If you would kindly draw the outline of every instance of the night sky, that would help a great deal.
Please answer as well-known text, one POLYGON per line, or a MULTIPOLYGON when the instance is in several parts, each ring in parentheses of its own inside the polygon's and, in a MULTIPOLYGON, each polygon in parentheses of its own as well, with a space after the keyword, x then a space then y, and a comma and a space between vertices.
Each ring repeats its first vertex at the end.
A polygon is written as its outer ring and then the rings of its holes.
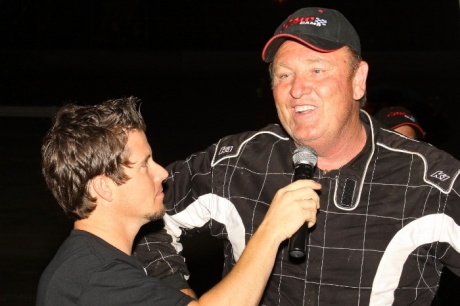
MULTIPOLYGON (((213 123, 191 119, 190 113, 200 110, 200 116, 213 112, 216 101, 227 114, 213 135, 208 136, 213 140, 220 136, 253 127, 249 125, 260 99, 255 94, 262 78, 268 79, 265 65, 259 55, 267 41, 281 22, 298 9, 309 6, 319 6, 338 9, 355 27, 361 39, 363 58, 370 63, 371 69, 368 81, 368 106, 371 102, 380 103, 389 97, 393 100, 405 99, 408 89, 411 97, 435 100, 437 110, 446 105, 457 105, 458 83, 450 74, 457 72, 458 58, 454 54, 460 50, 459 0, 204 0, 0 0, 0 77, 1 105, 60 105, 68 101, 95 103, 126 95, 133 95, 145 100, 144 109, 149 117, 160 104, 164 113, 173 112, 177 119, 209 134, 208 126, 213 123), (246 57, 219 57, 215 51, 241 52, 246 57), (249 120, 234 121, 231 112, 237 113, 244 108, 249 120), (383 50, 385 55, 374 55, 383 50), (383 98, 379 91, 383 86, 383 98), (248 122, 248 126, 243 126, 241 122, 248 122)), ((442 128, 441 132, 431 133, 436 140, 444 139, 447 134, 442 128)), ((162 127, 172 123, 164 118, 160 124, 155 118, 146 118, 162 127)), ((268 105, 273 113, 272 99, 262 105, 268 105)), ((445 109, 444 113, 453 113, 453 109, 445 109)))
POLYGON ((4 48, 43 49, 180 50, 260 50, 276 28, 289 14, 302 7, 309 6, 320 6, 338 9, 348 18, 355 27, 361 38, 363 51, 386 50, 447 50, 458 49, 460 44, 459 7, 459 0, 286 0, 282 1, 268 0, 251 1, 247 0, 184 0, 180 1, 154 0, 4 0, 0 2, 1 43, 4 48))
MULTIPOLYGON (((143 100, 141 109, 148 126, 147 135, 152 146, 155 160, 163 166, 203 149, 223 136, 261 127, 276 117, 273 100, 268 84, 267 66, 260 57, 263 46, 283 20, 297 9, 309 6, 319 6, 338 9, 351 21, 361 38, 363 57, 371 66, 368 82, 368 104, 378 101, 375 89, 383 89, 384 99, 408 98, 414 106, 421 105, 418 112, 412 108, 427 133, 426 140, 460 159, 460 145, 458 141, 460 100, 458 81, 460 41, 460 23, 459 0, 194 0, 0 0, 0 106, 59 106, 67 102, 96 103, 109 99, 133 95, 143 100)), ((5 303, 12 306, 33 305, 39 275, 60 243, 57 239, 69 231, 60 224, 65 219, 46 190, 40 171, 40 142, 51 122, 50 118, 0 118, 3 125, 0 152, 0 167, 3 171, 0 198, 4 210, 0 212, 0 225, 4 226, 3 244, 10 252, 0 268, 8 280, 0 284, 0 305, 4 297, 14 301, 5 303), (56 217, 50 217, 49 205, 56 208, 56 217), (26 261, 20 256, 29 254, 36 257, 26 261), (35 252, 24 252, 26 246, 35 252)), ((213 251, 203 247, 199 262, 189 265, 199 273, 194 281, 205 289, 211 279, 208 274, 203 278, 199 278, 200 271, 220 270, 221 264, 213 261, 222 249, 218 246, 213 251)), ((440 296, 455 297, 460 285, 460 279, 445 274, 440 296)), ((460 305, 457 300, 442 305, 460 305)), ((214 275, 216 281, 221 277, 219 271, 214 275)))
MULTIPOLYGON (((273 114, 273 100, 266 95, 268 102, 261 102, 256 93, 262 78, 268 79, 267 66, 259 57, 263 47, 280 23, 296 10, 308 6, 319 6, 338 9, 351 21, 361 39, 363 58, 370 63, 371 69, 368 81, 368 104, 389 98, 393 100, 405 98, 408 89, 412 100, 414 96, 436 102, 435 108, 451 115, 455 110, 443 106, 458 105, 458 59, 455 55, 460 49, 459 0, 200 0, 0 0, 0 91, 2 95, 0 105, 61 105, 68 101, 84 103, 98 103, 107 99, 128 95, 134 95, 145 101, 143 108, 149 121, 154 122, 166 132, 176 128, 163 116, 160 121, 152 115, 159 108, 190 127, 178 134, 185 139, 192 137, 186 134, 206 133, 209 138, 199 137, 202 142, 262 124, 253 123, 253 112, 259 113, 257 103, 268 105, 273 114), (217 101, 227 115, 218 122, 195 120, 190 114, 200 109, 200 116, 213 113, 217 101), (250 119, 235 121, 231 118, 242 109, 250 119), (234 54, 239 52, 246 55, 219 57, 221 53, 234 54), (208 127, 214 124, 220 127, 211 131, 208 127), (383 86, 383 99, 379 92, 383 86)), ((447 134, 442 128, 440 132, 430 133, 436 140, 445 139, 447 134)))

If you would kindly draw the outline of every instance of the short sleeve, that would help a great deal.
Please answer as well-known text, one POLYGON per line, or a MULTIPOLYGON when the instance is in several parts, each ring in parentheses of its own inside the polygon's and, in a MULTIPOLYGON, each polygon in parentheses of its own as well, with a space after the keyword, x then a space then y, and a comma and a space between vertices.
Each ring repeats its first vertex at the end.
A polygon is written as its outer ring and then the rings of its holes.
POLYGON ((89 281, 88 285, 81 298, 81 305, 93 306, 102 305, 124 306, 128 305, 132 306, 151 305, 159 306, 186 305, 194 300, 180 291, 168 285, 157 278, 146 275, 144 271, 126 262, 116 260, 95 271, 89 281))

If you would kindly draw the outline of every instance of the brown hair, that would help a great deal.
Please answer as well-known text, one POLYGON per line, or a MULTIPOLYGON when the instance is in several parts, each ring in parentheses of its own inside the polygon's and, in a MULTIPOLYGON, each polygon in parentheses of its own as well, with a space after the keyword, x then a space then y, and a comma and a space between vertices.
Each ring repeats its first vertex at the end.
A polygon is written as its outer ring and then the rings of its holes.
POLYGON ((137 108, 138 99, 132 97, 110 100, 97 105, 78 106, 74 104, 68 104, 61 108, 57 114, 55 123, 45 136, 42 146, 42 171, 47 185, 60 205, 71 219, 77 220, 87 218, 95 208, 95 199, 90 196, 88 189, 88 184, 95 176, 103 174, 110 178, 119 185, 125 183, 129 178, 124 172, 124 167, 129 167, 129 152, 124 151, 127 140, 127 132, 134 130, 145 131, 146 127, 142 116, 137 108))

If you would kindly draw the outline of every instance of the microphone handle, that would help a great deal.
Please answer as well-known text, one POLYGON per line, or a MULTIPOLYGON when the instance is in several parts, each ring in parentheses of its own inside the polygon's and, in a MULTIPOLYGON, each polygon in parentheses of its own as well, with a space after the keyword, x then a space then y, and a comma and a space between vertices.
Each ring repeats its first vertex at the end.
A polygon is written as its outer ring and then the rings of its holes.
MULTIPOLYGON (((289 247, 289 253, 291 257, 297 258, 301 258, 305 256, 307 247, 306 246, 306 241, 309 231, 308 227, 305 222, 294 235, 290 238, 289 247)), ((301 179, 311 179, 313 176, 313 167, 308 164, 296 164, 294 171, 294 181, 301 179)))

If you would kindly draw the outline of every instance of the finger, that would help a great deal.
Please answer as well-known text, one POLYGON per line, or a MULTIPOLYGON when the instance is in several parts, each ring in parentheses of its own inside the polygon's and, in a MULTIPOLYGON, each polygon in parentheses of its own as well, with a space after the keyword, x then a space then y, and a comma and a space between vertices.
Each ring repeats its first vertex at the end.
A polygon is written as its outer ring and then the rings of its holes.
POLYGON ((314 203, 315 208, 318 209, 320 208, 319 201, 319 197, 311 198, 311 197, 306 200, 308 200, 314 203))
POLYGON ((305 200, 310 199, 314 201, 316 205, 315 205, 318 209, 319 207, 319 197, 318 192, 308 187, 304 187, 306 188, 301 188, 296 190, 290 191, 292 195, 295 199, 305 200))
POLYGON ((284 189, 287 191, 290 190, 294 190, 306 187, 309 187, 313 189, 317 190, 321 189, 321 185, 317 182, 313 180, 301 179, 303 180, 298 180, 288 185, 283 188, 284 189))
POLYGON ((305 198, 301 200, 306 204, 303 205, 303 209, 309 210, 307 209, 313 210, 315 211, 319 209, 319 201, 317 199, 313 198, 309 197, 311 198, 305 198))
POLYGON ((308 201, 309 203, 313 202, 316 209, 319 209, 320 205, 319 207, 319 200, 311 197, 304 197, 302 200, 308 201))
POLYGON ((303 214, 307 223, 308 228, 310 228, 316 224, 316 220, 317 214, 319 208, 319 204, 317 200, 313 198, 309 198, 307 197, 298 202, 302 206, 303 214))
POLYGON ((289 192, 291 193, 295 196, 300 199, 307 198, 313 198, 317 197, 317 193, 316 189, 315 189, 310 186, 303 186, 296 188, 294 187, 296 186, 292 186, 291 189, 287 189, 283 190, 287 193, 289 192))
POLYGON ((310 228, 316 224, 317 212, 316 203, 317 202, 312 199, 307 199, 303 201, 306 202, 308 202, 307 207, 304 207, 304 214, 305 220, 307 223, 308 228, 310 228))

